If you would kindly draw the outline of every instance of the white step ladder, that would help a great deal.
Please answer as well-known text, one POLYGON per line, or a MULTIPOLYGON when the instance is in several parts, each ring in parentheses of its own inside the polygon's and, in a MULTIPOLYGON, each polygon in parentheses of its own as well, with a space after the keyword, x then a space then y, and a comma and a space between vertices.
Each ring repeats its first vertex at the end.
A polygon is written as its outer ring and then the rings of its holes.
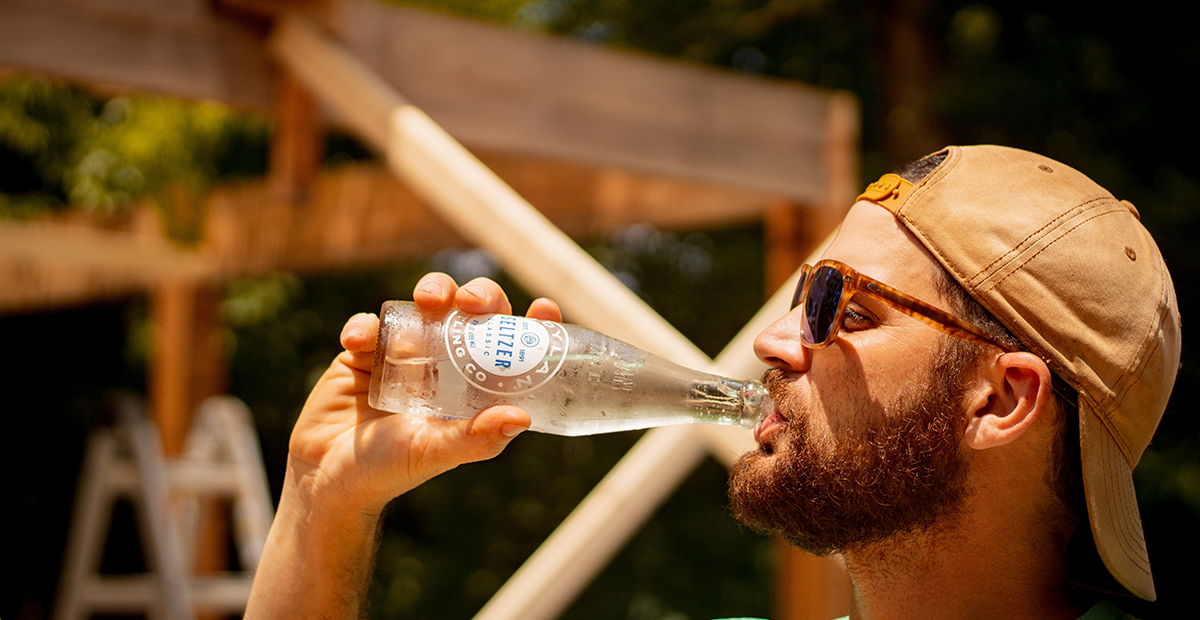
POLYGON ((210 398, 199 407, 182 456, 165 460, 157 429, 145 415, 140 398, 124 394, 116 400, 116 427, 94 430, 89 438, 76 494, 53 620, 79 620, 95 614, 144 613, 148 620, 195 620, 197 612, 239 614, 244 611, 254 571, 274 515, 260 450, 248 410, 241 401, 228 396, 210 398), (233 531, 239 562, 245 571, 200 575, 192 574, 200 500, 212 496, 233 498, 233 531), (133 506, 148 572, 129 575, 103 575, 99 572, 114 505, 118 497, 128 498, 133 506))

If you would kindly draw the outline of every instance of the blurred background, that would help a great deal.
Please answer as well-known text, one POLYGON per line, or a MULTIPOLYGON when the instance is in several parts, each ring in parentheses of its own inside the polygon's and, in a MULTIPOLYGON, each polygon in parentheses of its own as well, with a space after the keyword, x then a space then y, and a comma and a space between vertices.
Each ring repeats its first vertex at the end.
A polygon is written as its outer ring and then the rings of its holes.
MULTIPOLYGON (((1186 616, 1188 595, 1200 576, 1193 560, 1200 548, 1200 420, 1191 418, 1199 378, 1189 324, 1200 262, 1200 175, 1194 105, 1184 86, 1200 74, 1200 41, 1189 21, 1160 7, 1124 6, 1110 11, 1073 3, 840 0, 446 0, 405 4, 485 21, 688 62, 853 92, 861 109, 860 185, 946 144, 993 143, 1035 150, 1079 169, 1139 208, 1142 221, 1158 241, 1174 278, 1184 321, 1183 365, 1169 408, 1135 475, 1159 596, 1154 605, 1130 601, 1127 610, 1145 619, 1186 616)), ((197 192, 266 174, 273 119, 265 113, 135 93, 115 95, 0 67, 0 217, 27 220, 72 207, 117 216, 142 200, 155 205, 181 245, 196 241, 172 187, 197 192)), ((15 620, 46 618, 52 605, 86 433, 105 419, 105 395, 116 387, 144 391, 153 335, 147 299, 132 295, 98 305, 0 316, 0 340, 10 360, 2 374, 5 426, 2 555, 17 571, 0 588, 0 617, 15 620)), ((396 501, 390 509, 371 593, 373 618, 470 618, 636 440, 637 432, 580 438, 524 435, 494 463, 462 467, 396 501)), ((462 281, 481 274, 505 282, 519 313, 530 300, 485 251, 461 246, 399 264, 317 275, 277 273, 228 281, 218 293, 231 394, 246 401, 254 415, 273 494, 280 490, 288 434, 310 387, 338 350, 337 336, 347 316, 376 311, 383 300, 409 297, 417 277, 430 270, 444 270, 462 281)), ((772 542, 738 527, 726 513, 723 466, 709 458, 563 616, 572 619, 682 620, 771 613, 772 542)), ((679 233, 636 224, 581 244, 708 355, 718 354, 767 296, 762 225, 679 233)), ((119 505, 104 562, 106 573, 143 570, 131 509, 119 505)), ((323 166, 330 169, 374 158, 369 148, 333 129, 324 139, 323 166)))

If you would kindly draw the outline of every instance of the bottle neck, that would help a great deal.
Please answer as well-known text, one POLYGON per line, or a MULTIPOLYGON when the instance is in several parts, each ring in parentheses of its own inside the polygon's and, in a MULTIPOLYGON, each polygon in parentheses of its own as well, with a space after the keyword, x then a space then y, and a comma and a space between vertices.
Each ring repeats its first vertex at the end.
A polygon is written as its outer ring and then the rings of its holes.
POLYGON ((761 418, 764 410, 769 407, 770 399, 764 386, 759 381, 751 380, 743 382, 716 376, 709 376, 692 384, 688 399, 697 422, 733 425, 737 425, 745 429, 753 429, 761 418))

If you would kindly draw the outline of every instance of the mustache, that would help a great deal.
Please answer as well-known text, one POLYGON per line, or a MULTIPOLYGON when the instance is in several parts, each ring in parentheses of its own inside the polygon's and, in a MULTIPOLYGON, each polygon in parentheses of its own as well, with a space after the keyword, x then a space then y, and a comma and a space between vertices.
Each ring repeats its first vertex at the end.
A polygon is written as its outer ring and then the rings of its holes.
POLYGON ((799 399, 790 386, 791 380, 785 372, 779 369, 771 368, 763 372, 761 380, 780 414, 790 422, 795 419, 802 407, 799 399))
POLYGON ((769 368, 762 373, 761 381, 768 389, 772 396, 777 392, 781 390, 786 380, 785 374, 782 370, 775 368, 769 368))

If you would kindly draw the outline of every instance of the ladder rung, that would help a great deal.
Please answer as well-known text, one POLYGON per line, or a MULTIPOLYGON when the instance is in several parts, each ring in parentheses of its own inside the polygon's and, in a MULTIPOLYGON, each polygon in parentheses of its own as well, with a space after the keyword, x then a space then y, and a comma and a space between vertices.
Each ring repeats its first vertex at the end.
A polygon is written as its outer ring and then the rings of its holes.
MULTIPOLYGON (((90 577, 79 590, 79 601, 84 607, 100 612, 114 613, 144 610, 161 599, 161 578, 151 573, 90 577)), ((195 576, 189 579, 187 586, 190 601, 199 610, 218 612, 239 612, 244 610, 252 583, 252 574, 224 572, 211 575, 195 576)))
MULTIPOLYGON (((164 465, 167 484, 171 490, 184 490, 207 494, 237 494, 240 490, 239 472, 234 464, 224 463, 208 463, 185 461, 166 461, 164 465)), ((110 487, 121 492, 130 493, 138 490, 140 482, 138 470, 133 463, 120 463, 114 465, 111 471, 110 487)))

